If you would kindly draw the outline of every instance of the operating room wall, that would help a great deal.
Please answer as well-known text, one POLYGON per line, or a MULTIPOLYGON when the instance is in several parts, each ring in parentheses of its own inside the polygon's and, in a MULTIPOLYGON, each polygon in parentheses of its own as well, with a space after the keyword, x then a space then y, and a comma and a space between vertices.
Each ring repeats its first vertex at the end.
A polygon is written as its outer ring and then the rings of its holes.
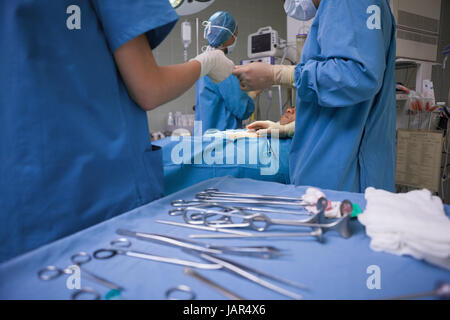
MULTIPOLYGON (((230 12, 236 20, 239 26, 238 42, 236 47, 233 52, 229 57, 238 65, 242 59, 247 59, 247 36, 257 31, 260 27, 271 26, 278 31, 281 38, 286 39, 286 16, 280 1, 252 0, 217 0, 210 6, 201 12, 194 15, 181 17, 171 33, 166 39, 154 52, 155 57, 159 65, 167 65, 176 64, 184 62, 183 49, 181 38, 181 22, 187 20, 191 22, 192 28, 192 43, 188 50, 188 57, 192 58, 196 56, 196 18, 199 18, 199 48, 207 44, 203 37, 203 28, 200 23, 207 20, 214 12, 221 10, 230 12)), ((149 124, 151 132, 164 131, 166 127, 168 114, 170 111, 174 112, 179 111, 183 113, 194 113, 193 108, 195 104, 195 86, 178 98, 148 113, 149 124)), ((277 94, 273 93, 274 102, 269 115, 269 119, 278 121, 280 116, 278 98, 277 94)), ((261 103, 261 108, 265 115, 268 105, 268 101, 264 94, 260 99, 261 103)))

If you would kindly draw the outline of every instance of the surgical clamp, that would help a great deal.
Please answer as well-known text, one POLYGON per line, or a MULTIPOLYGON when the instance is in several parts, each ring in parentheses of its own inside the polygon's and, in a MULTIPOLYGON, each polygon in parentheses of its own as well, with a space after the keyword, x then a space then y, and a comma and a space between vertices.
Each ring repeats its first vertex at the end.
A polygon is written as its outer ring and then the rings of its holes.
POLYGON ((297 198, 281 196, 266 195, 260 194, 247 194, 227 192, 221 192, 217 189, 213 188, 209 188, 204 191, 199 193, 199 195, 203 195, 223 197, 238 198, 264 200, 286 201, 291 202, 298 202, 304 205, 314 205, 314 203, 309 203, 305 201, 301 198, 297 198))
MULTIPOLYGON (((254 214, 256 215, 244 216, 239 216, 239 218, 247 222, 247 226, 257 231, 262 232, 267 230, 271 226, 289 226, 304 227, 319 228, 325 231, 333 230, 337 232, 344 238, 348 238, 351 236, 351 232, 349 224, 350 218, 350 214, 347 214, 333 222, 324 224, 322 223, 307 223, 300 221, 291 220, 271 219, 263 214, 254 214)), ((239 227, 246 224, 244 223, 242 224, 236 224, 222 225, 222 228, 229 227, 239 227)), ((203 221, 206 226, 210 226, 210 222, 208 222, 208 216, 204 216, 203 221)), ((235 214, 221 213, 225 216, 231 217, 236 216, 235 214)))
MULTIPOLYGON (((117 255, 122 255, 153 261, 167 263, 189 267, 202 269, 213 270, 221 269, 222 267, 217 264, 207 264, 194 262, 176 258, 170 258, 161 256, 153 255, 147 253, 116 248, 114 249, 101 249, 97 250, 93 253, 94 258, 103 260, 111 258, 117 255)), ((110 244, 114 246, 115 241, 110 244)))
POLYGON ((204 239, 232 239, 236 238, 243 239, 260 238, 258 239, 265 238, 283 238, 310 237, 314 237, 320 242, 322 242, 322 237, 323 233, 321 229, 318 228, 311 232, 293 233, 265 233, 253 234, 245 236, 237 235, 226 234, 220 235, 219 234, 211 235, 200 234, 196 235, 190 235, 189 238, 204 239))
MULTIPOLYGON (((91 260, 91 256, 85 252, 80 252, 71 256, 71 260, 73 264, 79 267, 82 272, 83 276, 92 281, 94 281, 108 288, 121 291, 125 289, 118 285, 96 275, 81 267, 91 260)), ((42 280, 46 281, 50 280, 55 279, 64 274, 72 274, 72 270, 68 267, 64 269, 61 269, 55 266, 51 265, 46 267, 42 269, 38 272, 38 277, 42 280)), ((79 294, 89 291, 90 290, 86 289, 81 289, 78 295, 73 295, 72 298, 75 299, 79 294)))
POLYGON ((223 212, 210 210, 202 210, 198 207, 188 207, 184 208, 183 215, 184 219, 187 223, 198 224, 203 224, 210 227, 230 228, 249 227, 260 232, 265 231, 272 225, 292 226, 318 228, 324 229, 326 231, 331 230, 335 230, 344 238, 348 238, 352 235, 349 225, 351 211, 353 207, 351 201, 344 200, 341 205, 341 211, 344 216, 330 223, 323 223, 325 220, 323 208, 327 200, 323 198, 318 201, 317 207, 320 211, 308 221, 287 220, 277 219, 271 219, 262 213, 247 215, 244 213, 235 213, 240 211, 231 207, 223 212), (211 223, 208 219, 217 215, 221 216, 217 223, 211 223), (194 210, 195 220, 188 218, 188 213, 194 210), (241 219, 244 223, 232 223, 231 218, 241 219), (195 212, 195 210, 200 210, 200 212, 195 212), (314 222, 318 219, 319 223, 314 222), (228 225, 224 223, 229 222, 228 225))
POLYGON ((182 223, 175 222, 163 220, 156 220, 157 223, 165 224, 170 225, 188 228, 203 230, 208 231, 219 232, 231 234, 244 236, 247 235, 251 235, 251 233, 232 230, 216 228, 217 227, 209 227, 205 226, 197 225, 182 223))
POLYGON ((275 247, 269 246, 237 247, 212 245, 185 239, 154 234, 118 229, 116 233, 120 235, 131 237, 141 240, 154 242, 162 244, 169 245, 206 253, 215 254, 226 254, 243 255, 263 258, 266 259, 270 259, 278 257, 281 255, 281 251, 275 247))

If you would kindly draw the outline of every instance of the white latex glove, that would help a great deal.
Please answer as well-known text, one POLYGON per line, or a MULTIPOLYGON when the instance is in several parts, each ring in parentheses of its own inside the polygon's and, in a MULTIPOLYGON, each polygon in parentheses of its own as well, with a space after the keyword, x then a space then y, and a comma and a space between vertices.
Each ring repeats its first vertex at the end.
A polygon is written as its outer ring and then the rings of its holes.
POLYGON ((200 77, 203 77, 207 75, 216 83, 220 83, 221 82, 230 76, 234 68, 234 62, 228 59, 225 55, 223 51, 215 49, 217 50, 208 50, 205 52, 192 59, 200 62, 201 66, 201 73, 200 77))
POLYGON ((270 121, 257 121, 247 126, 247 130, 255 130, 259 136, 266 136, 272 134, 273 131, 277 130, 280 138, 294 137, 295 131, 295 122, 292 122, 286 125, 281 125, 277 123, 270 121))
POLYGON ((270 65, 266 63, 258 62, 235 67, 233 73, 239 80, 241 85, 241 89, 245 91, 252 91, 265 89, 270 87, 275 84, 291 87, 294 87, 294 76, 295 66, 274 65, 270 65))

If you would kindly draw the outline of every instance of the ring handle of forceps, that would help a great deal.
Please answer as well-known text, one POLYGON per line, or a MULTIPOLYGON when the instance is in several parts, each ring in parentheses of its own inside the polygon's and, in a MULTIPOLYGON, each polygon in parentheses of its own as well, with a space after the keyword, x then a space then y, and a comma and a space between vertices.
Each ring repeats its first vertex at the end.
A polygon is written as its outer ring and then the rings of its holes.
MULTIPOLYGON (((117 255, 122 253, 122 251, 118 249, 97 249, 93 254, 93 255, 95 259, 104 260, 109 259, 117 255)), ((132 243, 126 238, 118 238, 120 239, 112 240, 110 243, 111 246, 113 246, 117 248, 128 248, 130 247, 132 243)))
MULTIPOLYGON (((71 269, 69 272, 68 268, 62 269, 57 267, 53 265, 50 265, 38 271, 38 277, 42 280, 46 281, 50 280, 55 279, 64 274, 70 274, 72 273, 71 269)), ((75 265, 80 266, 88 262, 92 259, 90 255, 88 253, 84 252, 80 252, 71 256, 71 262, 75 265)))
POLYGON ((79 289, 72 293, 71 298, 73 300, 78 300, 78 297, 84 294, 89 294, 93 296, 92 300, 100 300, 100 295, 96 290, 89 287, 85 288, 79 289))
POLYGON ((166 299, 171 300, 178 300, 180 299, 172 298, 171 297, 174 292, 182 292, 187 293, 189 294, 189 298, 182 300, 195 300, 196 296, 195 292, 189 287, 185 285, 179 285, 179 286, 172 288, 168 289, 165 294, 166 295, 166 299))

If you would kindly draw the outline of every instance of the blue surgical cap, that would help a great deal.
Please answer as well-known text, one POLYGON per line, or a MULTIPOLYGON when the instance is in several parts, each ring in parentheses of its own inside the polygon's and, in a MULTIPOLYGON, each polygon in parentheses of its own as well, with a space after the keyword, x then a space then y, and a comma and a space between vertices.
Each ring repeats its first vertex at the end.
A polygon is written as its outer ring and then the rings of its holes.
POLYGON ((209 18, 208 22, 211 24, 209 32, 206 29, 206 38, 210 46, 216 48, 220 46, 225 42, 230 39, 235 32, 237 25, 235 20, 231 14, 227 12, 222 11, 218 11, 209 18), (222 27, 228 29, 227 30, 220 28, 215 28, 214 26, 222 27))

